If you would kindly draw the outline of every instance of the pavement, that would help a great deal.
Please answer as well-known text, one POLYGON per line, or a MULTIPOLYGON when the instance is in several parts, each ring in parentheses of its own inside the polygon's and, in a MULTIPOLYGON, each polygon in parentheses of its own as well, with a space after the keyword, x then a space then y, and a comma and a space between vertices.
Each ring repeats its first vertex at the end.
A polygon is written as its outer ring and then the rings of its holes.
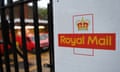
MULTIPOLYGON (((30 72, 37 72, 36 59, 36 55, 34 54, 29 53, 28 55, 29 69, 30 72)), ((47 52, 45 52, 41 54, 42 61, 41 59, 42 63, 42 72, 50 72, 50 68, 44 66, 44 64, 49 64, 50 62, 49 55, 49 51, 47 52)), ((18 55, 19 71, 20 72, 24 72, 24 70, 23 59, 18 55)), ((14 69, 14 63, 12 60, 10 63, 11 68, 11 72, 15 72, 14 69)), ((13 55, 8 56, 11 58, 9 59, 13 59, 13 55)), ((4 71, 5 72, 7 72, 5 70, 5 66, 3 63, 4 71)))

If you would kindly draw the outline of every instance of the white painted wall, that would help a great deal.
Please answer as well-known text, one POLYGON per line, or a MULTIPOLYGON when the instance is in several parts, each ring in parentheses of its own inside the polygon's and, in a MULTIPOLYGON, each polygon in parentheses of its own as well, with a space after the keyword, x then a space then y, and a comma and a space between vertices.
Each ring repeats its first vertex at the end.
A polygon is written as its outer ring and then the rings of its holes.
MULTIPOLYGON (((53 0, 54 18, 54 39, 55 65, 55 72, 120 72, 120 34, 120 0, 53 0), (94 29, 94 33, 115 33, 116 35, 116 49, 115 51, 109 50, 94 50, 94 56, 78 55, 81 53, 85 53, 91 54, 92 52, 89 48, 88 50, 84 49, 75 49, 68 47, 59 47, 58 44, 58 34, 61 33, 73 33, 73 25, 75 22, 73 21, 73 17, 75 15, 82 15, 84 14, 93 14, 94 24, 87 32, 85 31, 79 32, 75 27, 74 29, 74 33, 93 33, 91 29, 93 28, 94 29), (79 54, 74 54, 74 52, 78 53, 79 54)), ((88 15, 87 17, 91 22, 91 17, 90 19, 88 15)), ((78 19, 76 18, 74 18, 74 19, 78 19)), ((77 17, 79 18, 81 17, 77 17)))

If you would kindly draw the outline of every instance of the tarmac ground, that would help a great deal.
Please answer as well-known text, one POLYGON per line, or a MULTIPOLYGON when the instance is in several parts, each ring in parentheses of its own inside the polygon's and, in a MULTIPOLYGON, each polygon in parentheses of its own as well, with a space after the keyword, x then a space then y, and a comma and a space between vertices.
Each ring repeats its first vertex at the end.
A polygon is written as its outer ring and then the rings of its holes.
MULTIPOLYGON (((50 68, 44 66, 44 64, 49 64, 50 62, 49 55, 49 51, 48 51, 46 52, 45 52, 41 54, 42 68, 42 72, 50 72, 50 68)), ((29 53, 28 55, 29 69, 30 72, 37 72, 36 58, 36 55, 34 54, 29 53)), ((22 63, 24 63, 22 58, 18 55, 18 59, 19 67, 18 65, 19 69, 19 72, 25 72, 24 69, 24 64, 22 63)), ((15 72, 14 69, 14 62, 12 61, 10 61, 11 72, 15 72)), ((6 64, 3 64, 4 72, 6 72, 5 65, 6 64)), ((13 55, 8 56, 11 58, 9 59, 13 59, 13 55)))

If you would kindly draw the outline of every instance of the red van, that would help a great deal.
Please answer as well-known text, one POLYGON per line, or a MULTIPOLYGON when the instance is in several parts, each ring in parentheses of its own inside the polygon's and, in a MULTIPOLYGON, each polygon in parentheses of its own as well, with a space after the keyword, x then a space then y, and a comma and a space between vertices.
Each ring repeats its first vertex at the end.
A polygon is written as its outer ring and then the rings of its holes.
MULTIPOLYGON (((4 47, 3 41, 4 40, 0 40, 0 54, 3 54, 4 52, 4 48, 3 45, 4 47)), ((10 52, 11 46, 9 44, 8 47, 9 52, 10 52)))
MULTIPOLYGON (((42 33, 38 34, 40 35, 39 39, 40 37, 40 48, 43 48, 40 50, 44 51, 47 51, 49 48, 49 44, 48 33, 42 33)), ((27 49, 29 52, 33 52, 34 54, 35 50, 35 36, 32 34, 30 34, 26 36, 26 43, 27 49)), ((21 36, 16 36, 16 41, 20 48, 22 47, 22 40, 21 36)))

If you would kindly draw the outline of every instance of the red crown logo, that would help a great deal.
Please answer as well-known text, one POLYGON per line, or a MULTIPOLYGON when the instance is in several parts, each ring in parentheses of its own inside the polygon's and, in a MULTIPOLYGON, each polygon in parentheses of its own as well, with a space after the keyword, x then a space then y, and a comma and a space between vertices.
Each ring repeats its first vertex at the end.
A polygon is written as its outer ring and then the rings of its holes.
POLYGON ((84 19, 84 17, 82 17, 82 19, 77 22, 77 25, 78 31, 83 30, 88 30, 89 21, 84 19))

